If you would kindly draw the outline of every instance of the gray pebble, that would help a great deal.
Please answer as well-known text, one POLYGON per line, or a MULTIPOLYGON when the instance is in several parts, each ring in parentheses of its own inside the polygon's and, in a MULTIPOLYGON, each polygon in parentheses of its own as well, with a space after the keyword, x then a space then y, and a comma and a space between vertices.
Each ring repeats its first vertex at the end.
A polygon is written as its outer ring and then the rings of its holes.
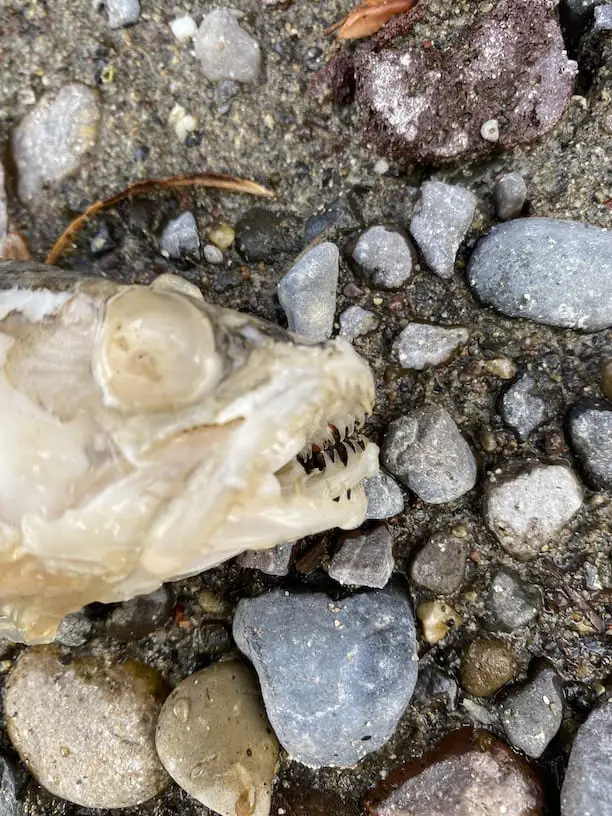
POLYGON ((534 430, 545 421, 547 414, 546 402, 537 393, 537 387, 535 379, 530 374, 524 374, 513 383, 503 396, 501 402, 501 407, 503 418, 507 425, 514 430, 522 441, 526 440, 530 434, 534 430))
POLYGON ((378 327, 379 321, 375 314, 356 305, 348 307, 339 317, 340 329, 339 334, 352 340, 357 337, 365 335, 374 330, 378 327))
POLYGON ((519 216, 525 204, 527 196, 527 187, 524 179, 520 173, 516 172, 511 172, 501 177, 494 186, 494 203, 497 216, 502 220, 507 220, 515 218, 519 216))
POLYGON ((303 229, 302 220, 293 214, 287 211, 276 212, 260 205, 249 209, 241 217, 236 225, 236 246, 242 257, 249 261, 262 261, 268 263, 278 263, 278 256, 284 252, 293 257, 303 249, 303 229))
POLYGON ((469 281, 479 299, 508 316, 526 318, 542 324, 596 331, 612 325, 612 232, 575 221, 537 217, 517 219, 494 227, 478 244, 470 260, 468 272, 469 281))
POLYGON ((393 343, 393 352, 403 368, 418 370, 423 370, 428 367, 438 365, 449 360, 460 346, 466 344, 469 338, 469 331, 463 327, 451 328, 415 322, 407 325, 393 343))
POLYGON ((160 240, 160 248, 163 254, 174 259, 179 259, 184 255, 198 256, 200 247, 200 242, 196 220, 192 212, 186 211, 168 222, 163 231, 160 240))
POLYGON ((115 29, 135 24, 138 20, 140 15, 140 7, 139 0, 104 0, 103 3, 97 0, 95 4, 98 9, 103 6, 107 14, 109 27, 115 29))
POLYGON ((382 524, 373 529, 357 535, 343 537, 342 543, 334 555, 328 569, 328 574, 339 583, 343 585, 363 586, 380 589, 384 588, 390 579, 395 565, 393 554, 393 538, 390 530, 386 525, 382 524))
POLYGON ((287 316, 289 329, 314 341, 322 341, 328 339, 332 334, 336 305, 336 292, 339 270, 339 251, 333 243, 323 242, 304 251, 278 284, 278 298, 287 316))
POLYGON ((222 264, 224 259, 223 252, 217 247, 212 244, 206 244, 203 249, 203 254, 204 258, 208 263, 217 265, 222 264))
POLYGON ((441 407, 429 406, 411 411, 390 424, 381 453, 383 466, 427 503, 438 504, 453 501, 472 489, 476 483, 477 471, 475 459, 469 446, 449 413, 441 407))
POLYGON ((58 628, 55 638, 56 642, 71 648, 78 647, 86 643, 89 639, 91 635, 93 627, 91 622, 82 610, 76 612, 70 613, 63 618, 58 628))
POLYGON ((555 671, 549 667, 543 667, 523 686, 509 695, 501 704, 500 719, 507 737, 514 746, 529 756, 535 758, 540 757, 551 740, 556 734, 561 724, 563 715, 563 690, 562 685, 555 671))
POLYGON ((454 678, 433 665, 419 666, 419 674, 413 698, 416 703, 425 706, 430 706, 439 703, 443 704, 450 710, 455 710, 458 692, 458 685, 454 678))
POLYGON ((26 201, 36 196, 42 189, 45 183, 60 181, 78 168, 84 156, 93 149, 97 139, 101 110, 97 92, 79 82, 62 86, 56 95, 46 94, 15 128, 12 135, 12 150, 19 176, 18 194, 21 200, 26 201))
POLYGON ((399 288, 411 276, 416 260, 416 254, 408 239, 402 233, 378 224, 369 228, 360 235, 352 251, 352 257, 363 273, 374 286, 389 289, 399 288))
POLYGON ((310 243, 320 236, 352 232, 363 226, 363 218, 357 197, 352 190, 341 195, 326 206, 323 210, 317 213, 306 222, 304 232, 306 242, 310 243))
POLYGON ((4 756, 0 755, 0 816, 23 816, 24 811, 19 797, 20 791, 24 781, 22 772, 15 763, 8 759, 4 756))
POLYGON ((508 568, 502 568, 492 580, 489 597, 489 604, 495 629, 510 632, 527 625, 538 617, 542 604, 541 594, 535 586, 525 583, 515 571, 508 568))
POLYGON ((240 554, 236 560, 241 567, 251 569, 255 569, 268 575, 285 576, 289 573, 289 569, 294 545, 294 543, 288 542, 279 544, 275 547, 263 550, 248 550, 240 554))
POLYGON ((253 662, 258 673, 268 717, 281 743, 293 758, 309 766, 352 766, 365 756, 381 747, 391 736, 412 695, 417 675, 416 635, 413 615, 407 597, 396 588, 362 593, 334 602, 325 593, 307 592, 296 594, 279 590, 251 599, 241 599, 235 615, 233 633, 238 646, 253 662))
POLYGON ((433 271, 442 278, 449 279, 453 276, 456 254, 474 217, 477 201, 473 193, 462 187, 434 181, 423 184, 421 198, 410 224, 410 231, 418 246, 426 262, 433 271))
POLYGON ((239 25, 237 21, 243 14, 232 9, 218 7, 204 16, 194 41, 196 54, 201 63, 204 75, 211 81, 232 80, 245 83, 256 81, 261 67, 261 50, 258 42, 239 25))
POLYGON ((583 467, 596 485, 603 487, 612 487, 612 409, 601 407, 578 408, 570 413, 569 430, 571 442, 583 467))
POLYGON ((368 502, 367 507, 367 519, 374 520, 380 520, 390 518, 402 512, 404 508, 404 496, 401 488, 390 475, 380 469, 374 476, 364 480, 364 486, 368 502))
POLYGON ((457 591, 461 586, 464 579, 467 559, 467 554, 465 542, 449 533, 441 533, 431 537, 416 554, 412 562, 410 570, 410 577, 417 584, 437 594, 447 595, 457 591))
POLYGON ((604 31, 612 31, 612 5, 598 5, 594 10, 594 21, 593 28, 595 32, 604 31))
POLYGON ((132 641, 145 637, 163 626, 168 620, 172 612, 175 600, 173 591, 168 586, 162 586, 153 592, 135 597, 120 604, 113 608, 106 622, 107 634, 122 641, 132 641))
POLYGON ((520 560, 529 560, 536 557, 542 546, 560 531, 581 507, 583 498, 582 488, 576 477, 569 468, 561 465, 539 465, 510 477, 502 482, 489 485, 485 499, 484 515, 487 525, 499 540, 503 548, 511 555, 520 560))
POLYGON ((612 775, 609 771, 612 767, 612 699, 592 711, 585 723, 579 728, 573 744, 561 793, 561 816, 610 816, 612 812, 612 775))

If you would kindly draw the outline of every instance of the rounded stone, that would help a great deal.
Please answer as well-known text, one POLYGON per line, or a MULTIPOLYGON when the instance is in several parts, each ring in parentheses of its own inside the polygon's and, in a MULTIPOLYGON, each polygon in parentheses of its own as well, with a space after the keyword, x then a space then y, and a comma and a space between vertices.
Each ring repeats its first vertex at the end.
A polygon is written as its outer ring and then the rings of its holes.
POLYGON ((159 716, 156 735, 156 747, 164 767, 180 787, 204 805, 222 816, 235 816, 243 813, 252 816, 269 816, 273 776, 280 749, 268 722, 255 677, 251 670, 236 660, 213 665, 186 678, 168 697, 159 716))
POLYGON ((163 683, 156 671, 132 661, 119 665, 91 657, 64 663, 57 647, 36 647, 23 652, 9 675, 5 698, 8 734, 23 762, 41 785, 58 797, 88 808, 118 808, 135 806, 158 794, 167 786, 169 780, 157 756, 154 741, 155 725, 165 694, 163 683))
POLYGON ((539 396, 536 382, 531 375, 525 374, 512 384, 503 396, 501 402, 502 413, 505 423, 514 430, 522 441, 526 440, 530 434, 534 430, 545 421, 547 413, 546 402, 539 396))
POLYGON ((490 587, 489 601, 494 627, 509 632, 531 623, 539 614, 542 604, 541 592, 534 586, 523 582, 518 573, 508 568, 503 568, 494 577, 490 587))
POLYGON ((584 724, 579 728, 573 744, 561 793, 561 816, 609 816, 612 812, 612 775, 609 771, 612 767, 612 699, 591 712, 584 724))
POLYGON ((377 225, 369 228, 362 233, 357 240, 351 252, 351 258, 363 273, 371 282, 375 286, 387 289, 397 289, 410 278, 417 259, 416 253, 409 239, 399 231, 381 225, 377 225))
POLYGON ((451 594, 459 589, 464 579, 467 559, 467 555, 465 543, 450 533, 441 533, 431 537, 416 554, 412 562, 410 570, 410 577, 417 584, 435 593, 444 595, 451 594))
POLYGON ((500 719, 509 741, 522 752, 534 758, 539 758, 559 729, 563 716, 563 688, 558 676, 552 668, 542 667, 531 680, 509 695, 501 704, 500 719))
POLYGON ((612 359, 603 360, 601 367, 601 389, 603 394, 608 400, 612 402, 612 359))
POLYGON ((245 83, 256 81, 261 67, 261 50, 258 42, 239 25, 238 20, 243 14, 230 8, 216 8, 205 15, 194 39, 195 52, 201 63, 204 75, 211 81, 232 80, 245 83))
POLYGON ((422 603, 417 607, 416 612, 418 618, 421 623, 424 639, 427 643, 432 644, 436 643, 444 638, 452 628, 460 626, 462 622, 462 618, 451 605, 438 599, 430 601, 426 601, 422 603))
POLYGON ((518 217, 524 207, 527 196, 527 187, 524 179, 520 173, 516 172, 513 172, 503 175, 496 184, 494 190, 494 202, 497 216, 502 220, 506 220, 518 217))
POLYGON ((503 641, 496 639, 478 639, 471 642, 465 651, 462 657, 460 672, 462 686, 468 693, 478 697, 486 697, 491 696, 506 684, 512 680, 517 670, 517 661, 513 652, 503 641))
POLYGON ((612 408, 601 406, 584 407, 580 406, 571 411, 568 424, 571 442, 584 469, 594 484, 601 487, 612 487, 612 408))

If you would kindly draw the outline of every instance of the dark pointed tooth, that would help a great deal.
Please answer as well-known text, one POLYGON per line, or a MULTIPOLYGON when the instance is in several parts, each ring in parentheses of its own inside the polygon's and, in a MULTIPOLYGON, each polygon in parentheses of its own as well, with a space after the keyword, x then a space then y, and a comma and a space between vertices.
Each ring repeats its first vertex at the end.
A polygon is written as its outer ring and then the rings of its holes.
POLYGON ((336 449, 343 465, 347 467, 348 461, 348 454, 344 444, 339 444, 336 449))
POLYGON ((326 454, 332 463, 335 461, 336 455, 336 449, 332 447, 326 449, 326 454))
POLYGON ((329 428, 331 429, 335 443, 337 443, 341 440, 341 436, 340 432, 337 427, 331 424, 329 424, 329 428))
POLYGON ((313 463, 316 468, 321 471, 325 469, 326 465, 325 458, 324 454, 319 451, 314 453, 313 458, 313 463))
POLYGON ((338 502, 340 501, 340 497, 336 497, 332 499, 334 502, 338 502))
POLYGON ((346 447, 347 445, 354 452, 352 453, 356 453, 355 441, 350 439, 346 439, 344 443, 346 447))
POLYGON ((349 501, 351 498, 351 489, 349 488, 346 493, 346 496, 349 501))

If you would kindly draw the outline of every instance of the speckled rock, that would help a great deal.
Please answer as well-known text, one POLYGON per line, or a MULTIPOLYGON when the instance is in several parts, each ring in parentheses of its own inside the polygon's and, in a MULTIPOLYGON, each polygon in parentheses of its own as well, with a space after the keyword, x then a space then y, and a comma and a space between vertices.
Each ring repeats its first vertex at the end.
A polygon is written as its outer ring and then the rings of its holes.
POLYGON ((461 434, 450 414, 443 408, 435 406, 414 409, 391 423, 383 444, 381 455, 383 465, 425 502, 437 504, 453 501, 474 487, 477 474, 476 463, 470 447, 461 434))
POLYGON ((371 520, 380 520, 390 518, 402 512, 404 508, 404 496, 401 488, 390 475, 380 469, 374 476, 364 480, 365 491, 368 500, 367 511, 367 518, 371 520))
POLYGON ((83 645, 89 640, 93 627, 91 622, 83 610, 70 613, 63 618, 58 629, 55 637, 55 641, 65 646, 73 648, 83 645))
POLYGON ((488 697, 494 694, 507 683, 512 680, 517 669, 517 662, 513 651, 502 641, 498 639, 476 639, 469 644, 462 657, 460 670, 462 686, 468 693, 478 697, 488 697))
POLYGON ((505 698, 501 705, 500 719, 508 740, 517 748, 529 756, 536 758, 540 757, 549 743, 558 731, 563 717, 563 688, 560 680, 553 668, 544 666, 528 682, 505 698))
POLYGON ((326 594, 315 592, 294 593, 277 590, 259 597, 240 600, 234 621, 234 637, 239 647, 253 662, 258 674, 269 719, 281 743, 295 760, 311 766, 351 766, 386 742, 393 732, 412 695, 417 675, 416 639, 413 615, 407 597, 395 588, 362 593, 334 602, 326 594))
POLYGON ((238 556, 236 560, 241 567, 251 569, 256 569, 268 575, 284 576, 288 574, 294 545, 295 544, 291 542, 279 544, 275 547, 263 550, 248 550, 238 556))
POLYGON ((601 406, 579 406, 571 411, 568 423, 571 443, 584 469, 594 484, 601 487, 612 487, 612 408, 601 406))
POLYGON ((497 216, 502 220, 508 220, 519 216, 525 204, 527 196, 527 187, 523 176, 517 172, 512 172, 502 176, 496 183, 494 189, 494 203, 497 216))
POLYGON ((350 254, 354 262, 372 285, 386 289, 397 289, 411 277, 416 260, 416 254, 409 239, 402 232, 380 225, 367 228, 357 239, 350 254))
POLYGON ((451 733, 430 751, 401 768, 394 770, 366 796, 366 809, 373 816, 482 816, 544 816, 544 795, 540 782, 528 765, 502 741, 488 731, 465 728, 451 733))
POLYGON ((551 129, 560 118, 571 96, 577 68, 575 63, 568 60, 557 19, 545 3, 534 3, 529 0, 502 0, 472 26, 459 30, 455 41, 448 49, 424 48, 419 43, 404 49, 363 49, 356 58, 356 98, 368 140, 383 154, 425 164, 439 164, 450 160, 491 153, 497 146, 507 148, 532 141, 551 129), (493 119, 498 121, 499 139, 493 143, 482 136, 482 124, 493 119))
POLYGON ((4 756, 0 754, 0 816, 22 816, 23 812, 23 808, 19 794, 24 781, 22 771, 15 763, 4 756))
POLYGON ((526 440, 531 433, 535 429, 545 421, 547 414, 546 403, 538 393, 538 388, 535 380, 530 374, 524 374, 512 384, 502 397, 501 404, 502 415, 506 424, 514 430, 522 441, 526 440))
POLYGON ((612 775, 610 771, 612 764, 612 701, 608 701, 591 712, 585 723, 580 727, 574 740, 561 792, 561 816, 609 816, 612 812, 612 775))
POLYGON ((45 184, 57 182, 76 171, 86 154, 94 148, 97 139, 101 110, 98 93, 87 86, 79 83, 72 83, 62 87, 56 95, 46 94, 15 128, 12 135, 12 150, 19 176, 18 194, 21 200, 26 201, 38 195, 45 184))
POLYGON ((131 661, 113 665, 91 656, 65 663, 56 647, 39 647, 23 652, 9 675, 5 698, 8 734, 23 761, 35 778, 54 795, 88 808, 113 808, 132 807, 149 799, 165 788, 169 780, 157 756, 154 743, 155 723, 165 695, 161 679, 155 670, 131 661))
POLYGON ((391 577, 395 563, 393 555, 393 537, 387 525, 381 524, 363 533, 343 536, 340 546, 334 555, 328 569, 328 574, 339 583, 345 585, 364 586, 381 589, 386 586, 391 577))
POLYGON ((243 13, 227 8, 216 8, 205 15, 194 40, 196 54, 201 63, 203 72, 208 79, 213 81, 232 80, 245 83, 255 81, 258 77, 261 66, 261 50, 258 42, 239 25, 238 20, 243 13))
POLYGON ((510 632, 527 625, 537 618, 540 612, 542 604, 542 597, 540 591, 534 586, 523 581, 517 572, 508 568, 502 568, 494 577, 491 583, 489 598, 489 606, 494 627, 500 630, 510 632))
POLYGON ((279 300, 287 316, 289 329, 318 342, 327 339, 332 335, 336 303, 336 292, 339 270, 339 253, 337 247, 329 242, 323 242, 304 251, 278 284, 278 294, 279 300))
POLYGON ((451 594, 459 589, 464 579, 467 559, 466 545, 464 541, 456 537, 450 532, 433 535, 417 552, 410 567, 410 577, 417 584, 437 594, 451 594))
POLYGON ((485 497, 484 515, 486 523, 508 553, 521 561, 535 558, 542 546, 561 530, 581 507, 583 498, 582 488, 573 472, 567 467, 560 465, 539 465, 497 483, 489 484, 485 497))
POLYGON ((157 724, 156 747, 164 767, 180 787, 204 805, 222 816, 269 816, 273 777, 280 747, 269 726, 255 677, 251 670, 234 660, 213 665, 188 677, 173 691, 164 704, 157 724))
POLYGON ((148 594, 138 596, 115 606, 106 621, 107 632, 109 636, 126 641, 137 640, 150 634, 157 629, 162 628, 171 615, 174 603, 174 594, 170 587, 163 586, 148 594))
POLYGON ((407 325, 393 343, 392 351, 402 367, 407 369, 422 370, 448 361, 461 346, 467 343, 469 336, 468 330, 460 327, 446 327, 414 322, 407 325))
POLYGON ((104 2, 97 2, 98 9, 103 6, 108 18, 108 24, 111 29, 115 29, 134 24, 138 21, 140 14, 140 5, 139 0, 104 0, 104 2))
POLYGON ((379 321, 375 314, 356 305, 348 307, 339 317, 340 329, 339 334, 346 337, 351 340, 357 337, 365 335, 373 331, 378 327, 379 321))
POLYGON ((463 239, 473 220, 477 201, 473 193, 462 187, 443 183, 438 181, 430 181, 423 185, 421 198, 410 223, 410 231, 429 267, 442 278, 449 279, 453 277, 456 254, 463 239))
POLYGON ((160 247, 162 254, 174 259, 179 259, 184 255, 199 256, 200 242, 196 220, 192 212, 186 211, 168 222, 163 231, 160 240, 160 247))
POLYGON ((594 22, 593 27, 594 31, 612 31, 612 7, 608 5, 599 5, 594 10, 594 22))
POLYGON ((609 284, 612 273, 612 232, 575 221, 536 217, 518 219, 496 226, 480 241, 471 257, 468 270, 468 279, 477 296, 486 304, 509 316, 526 318, 542 324, 596 331, 612 325, 612 288, 609 284))

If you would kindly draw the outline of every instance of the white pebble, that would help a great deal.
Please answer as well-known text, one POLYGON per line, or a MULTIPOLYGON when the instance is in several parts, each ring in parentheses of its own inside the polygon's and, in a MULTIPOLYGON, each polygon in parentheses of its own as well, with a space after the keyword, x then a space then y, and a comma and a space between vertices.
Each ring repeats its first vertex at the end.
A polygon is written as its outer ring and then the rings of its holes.
POLYGON ((173 34, 177 41, 182 43, 194 38, 197 32, 197 26, 193 18, 189 15, 187 15, 174 19, 169 24, 173 34))
POLYGON ((387 173, 390 167, 389 162, 385 159, 381 157, 375 164, 373 169, 375 174, 379 175, 383 175, 387 173))
POLYGON ((176 104, 169 115, 168 122, 175 132, 180 141, 184 141, 188 134, 196 130, 198 126, 198 122, 192 115, 187 113, 183 106, 176 104))
POLYGON ((219 8, 212 11, 205 16, 195 37, 195 52, 201 62, 203 71, 207 78, 212 81, 231 80, 242 82, 251 82, 257 79, 261 65, 261 50, 258 42, 238 24, 237 19, 242 13, 226 8, 219 8))
POLYGON ((94 7, 98 10, 104 8, 107 14, 109 28, 116 29, 134 24, 138 21, 140 14, 140 7, 139 0, 105 0, 102 2, 95 0, 94 7))
POLYGON ((207 244, 203 250, 204 259, 209 263, 214 264, 219 264, 223 263, 224 258, 223 253, 219 248, 211 244, 207 244))
POLYGON ((494 143, 499 140, 499 124, 497 119, 491 119, 484 122, 480 132, 483 139, 490 142, 494 143))

